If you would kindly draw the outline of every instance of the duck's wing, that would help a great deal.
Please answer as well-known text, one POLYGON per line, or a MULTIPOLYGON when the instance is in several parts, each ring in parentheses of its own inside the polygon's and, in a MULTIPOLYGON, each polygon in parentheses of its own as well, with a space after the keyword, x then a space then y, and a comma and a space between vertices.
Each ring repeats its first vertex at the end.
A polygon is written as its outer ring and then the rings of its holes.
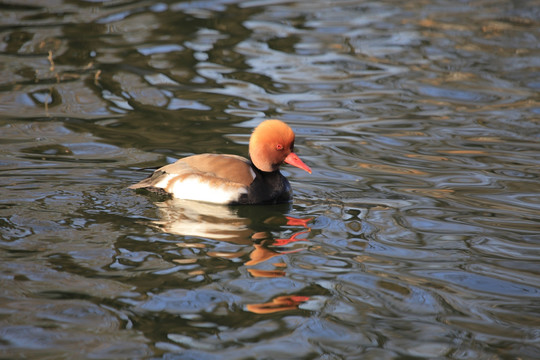
POLYGON ((234 155, 201 154, 184 158, 158 169, 149 177, 136 184, 130 186, 131 189, 145 189, 149 191, 168 194, 175 198, 221 203, 235 203, 240 202, 241 197, 248 193, 248 186, 252 183, 256 176, 248 159, 234 155))

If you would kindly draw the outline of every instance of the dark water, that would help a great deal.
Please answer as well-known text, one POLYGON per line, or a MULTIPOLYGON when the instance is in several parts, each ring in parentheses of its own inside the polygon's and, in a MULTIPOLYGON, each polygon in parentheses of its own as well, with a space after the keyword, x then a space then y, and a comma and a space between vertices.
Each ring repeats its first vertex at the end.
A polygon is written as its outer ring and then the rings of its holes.
POLYGON ((540 4, 536 1, 187 1, 2 1, 0 17, 0 358, 188 359, 540 359, 540 4), (313 170, 312 176, 291 166, 284 169, 296 192, 291 206, 222 207, 203 204, 158 202, 125 189, 156 167, 193 153, 218 152, 246 155, 250 129, 264 118, 282 118, 296 130, 298 153, 313 170))

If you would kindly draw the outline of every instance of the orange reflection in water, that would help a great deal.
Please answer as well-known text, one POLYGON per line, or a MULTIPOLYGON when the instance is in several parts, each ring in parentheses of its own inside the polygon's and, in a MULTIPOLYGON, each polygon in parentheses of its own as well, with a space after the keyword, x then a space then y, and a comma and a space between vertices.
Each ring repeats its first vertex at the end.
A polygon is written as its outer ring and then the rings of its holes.
POLYGON ((285 239, 276 239, 273 243, 273 245, 278 246, 283 246, 293 242, 306 240, 304 239, 298 239, 297 236, 308 233, 312 230, 309 229, 307 230, 295 233, 290 237, 285 239))
POLYGON ((298 249, 290 251, 286 251, 278 252, 270 249, 266 247, 262 244, 254 244, 254 250, 250 254, 250 260, 244 264, 247 266, 252 266, 258 264, 276 256, 284 254, 288 254, 297 252, 303 249, 298 249))
POLYGON ((304 219, 296 218, 288 216, 286 216, 287 221, 287 225, 292 226, 302 226, 309 229, 309 228, 307 225, 307 223, 314 219, 312 217, 304 219))
MULTIPOLYGON (((278 255, 294 253, 303 250, 299 249, 288 251, 276 251, 265 246, 266 241, 264 241, 260 244, 253 244, 254 250, 250 254, 250 260, 245 263, 246 266, 252 266, 263 262, 278 255)), ((300 235, 309 233, 311 230, 306 224, 314 218, 300 219, 287 216, 287 225, 293 226, 300 225, 308 229, 306 230, 295 233, 288 238, 274 240, 271 245, 276 246, 284 246, 293 242, 306 240, 296 238, 300 235)), ((255 274, 261 274, 258 272, 249 272, 254 276, 261 276, 255 274)), ((285 274, 282 270, 280 273, 285 274)))
POLYGON ((248 272, 254 277, 270 277, 268 278, 282 277, 286 275, 285 271, 281 270, 269 270, 251 269, 247 269, 248 272))
POLYGON ((246 307, 248 311, 258 314, 265 314, 283 311, 292 310, 298 309, 299 305, 304 302, 308 301, 310 298, 306 296, 289 295, 285 296, 281 296, 274 298, 271 302, 259 304, 248 304, 246 307))

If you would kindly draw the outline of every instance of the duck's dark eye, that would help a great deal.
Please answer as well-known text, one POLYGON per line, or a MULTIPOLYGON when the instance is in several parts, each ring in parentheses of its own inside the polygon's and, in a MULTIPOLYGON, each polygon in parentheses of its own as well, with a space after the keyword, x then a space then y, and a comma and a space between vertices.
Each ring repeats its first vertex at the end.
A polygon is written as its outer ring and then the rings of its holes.
POLYGON ((283 145, 281 144, 277 144, 276 146, 276 150, 280 151, 283 150, 283 145))

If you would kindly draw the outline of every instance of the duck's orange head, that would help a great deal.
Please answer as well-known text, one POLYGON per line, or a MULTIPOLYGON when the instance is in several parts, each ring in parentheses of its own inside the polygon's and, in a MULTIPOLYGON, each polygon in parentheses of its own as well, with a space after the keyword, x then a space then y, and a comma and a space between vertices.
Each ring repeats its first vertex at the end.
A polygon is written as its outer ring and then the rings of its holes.
POLYGON ((294 146, 295 135, 292 129, 286 124, 279 120, 266 120, 256 127, 250 138, 249 147, 249 153, 252 161, 255 166, 262 171, 269 172, 278 170, 280 165, 284 162, 302 169, 311 173, 311 169, 293 152, 294 146))

